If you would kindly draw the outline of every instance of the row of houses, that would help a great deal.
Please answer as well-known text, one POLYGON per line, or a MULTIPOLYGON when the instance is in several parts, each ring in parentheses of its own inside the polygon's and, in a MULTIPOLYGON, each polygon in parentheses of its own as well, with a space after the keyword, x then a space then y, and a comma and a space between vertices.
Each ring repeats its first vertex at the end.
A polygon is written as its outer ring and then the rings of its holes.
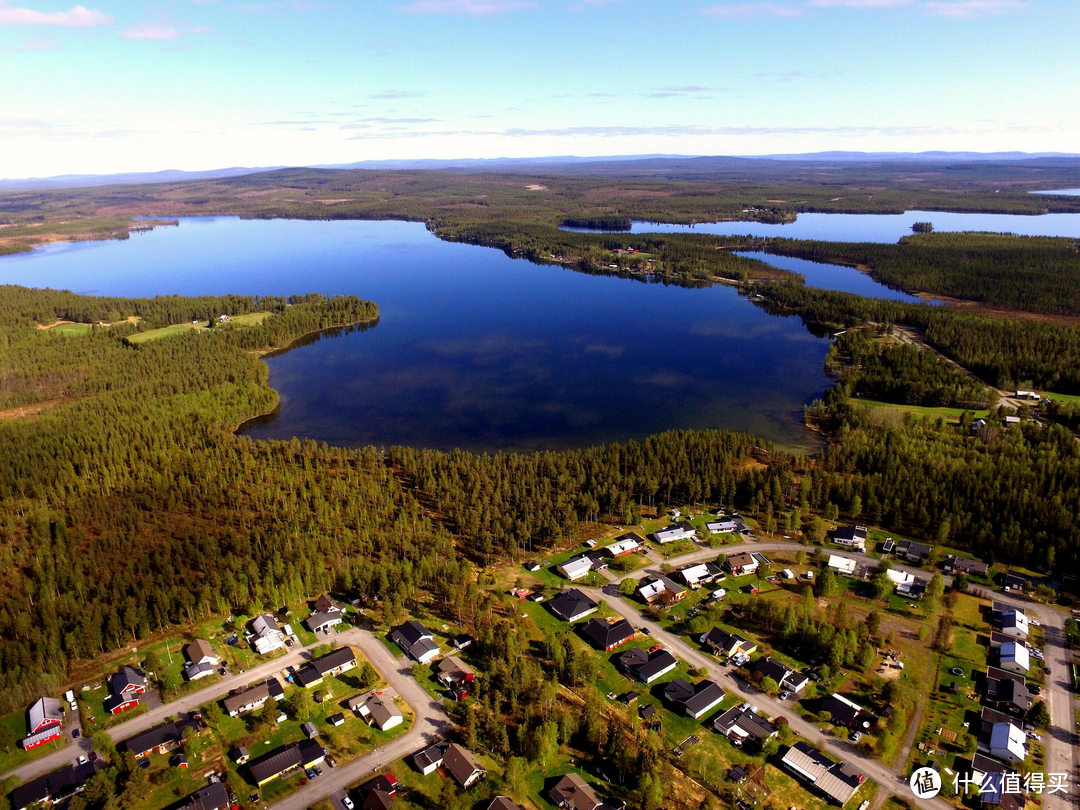
POLYGON ((557 571, 572 582, 581 580, 591 571, 605 569, 610 561, 622 556, 636 552, 645 545, 645 540, 635 533, 631 532, 618 536, 614 542, 607 546, 599 549, 590 549, 580 554, 576 555, 556 566, 557 571))

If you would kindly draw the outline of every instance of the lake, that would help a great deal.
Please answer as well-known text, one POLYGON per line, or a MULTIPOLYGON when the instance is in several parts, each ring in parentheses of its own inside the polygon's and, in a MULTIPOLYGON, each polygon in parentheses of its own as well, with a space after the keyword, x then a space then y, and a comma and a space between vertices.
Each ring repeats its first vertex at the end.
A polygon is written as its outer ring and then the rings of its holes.
POLYGON ((1066 188, 1062 189, 1039 190, 1030 192, 1032 194, 1038 194, 1064 196, 1080 196, 1080 188, 1066 188))
POLYGON ((912 234, 911 225, 919 220, 932 222, 935 231, 973 231, 1006 232, 1024 235, 1080 237, 1080 214, 1013 215, 960 213, 912 210, 901 214, 853 214, 809 213, 799 214, 794 222, 781 224, 735 221, 700 223, 689 225, 633 221, 629 233, 701 233, 728 236, 749 235, 753 236, 850 242, 872 242, 893 243, 902 237, 912 234))
POLYGON ((869 275, 853 267, 829 263, 817 262, 801 258, 772 254, 761 251, 735 251, 736 255, 759 260, 779 268, 803 274, 806 286, 852 293, 866 297, 873 297, 915 303, 923 303, 924 299, 887 286, 875 280, 869 275))
POLYGON ((801 427, 801 408, 828 387, 822 364, 829 342, 810 335, 798 318, 770 316, 725 285, 691 288, 592 275, 512 259, 494 249, 439 241, 419 223, 355 221, 245 220, 221 217, 181 219, 179 227, 161 227, 121 241, 62 244, 0 259, 0 282, 71 289, 80 293, 125 296, 224 294, 285 295, 295 293, 355 294, 378 302, 382 319, 374 328, 329 333, 269 359, 271 385, 281 393, 280 412, 244 430, 254 438, 311 438, 339 445, 391 444, 476 450, 564 448, 632 438, 674 428, 722 428, 756 433, 792 448, 816 446, 816 440, 801 427))

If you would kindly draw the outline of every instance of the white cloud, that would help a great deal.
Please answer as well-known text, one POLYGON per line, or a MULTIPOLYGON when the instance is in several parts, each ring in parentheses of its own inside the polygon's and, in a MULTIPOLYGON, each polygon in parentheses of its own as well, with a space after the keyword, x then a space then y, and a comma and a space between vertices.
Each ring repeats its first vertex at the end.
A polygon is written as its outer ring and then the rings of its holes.
POLYGON ((956 19, 966 19, 980 16, 1018 11, 1027 8, 1028 4, 1025 0, 930 0, 925 5, 926 11, 932 15, 956 19))
POLYGON ((870 8, 886 8, 910 5, 913 0, 810 0, 810 5, 817 7, 832 7, 855 8, 861 9, 870 8))
POLYGON ((466 16, 490 16, 509 12, 534 8, 536 4, 527 0, 417 0, 411 3, 396 7, 399 12, 410 14, 436 14, 466 16))
POLYGON ((172 41, 180 38, 184 34, 175 26, 159 23, 150 22, 129 26, 122 31, 120 36, 124 39, 132 41, 172 41))
POLYGON ((6 0, 0 0, 0 26, 32 25, 68 27, 92 27, 106 25, 112 22, 112 17, 102 12, 89 9, 81 5, 76 5, 66 11, 44 12, 23 8, 7 6, 6 0))
POLYGON ((800 16, 801 9, 788 5, 771 2, 745 2, 733 4, 707 7, 702 10, 702 14, 708 17, 728 19, 747 19, 760 16, 783 17, 789 18, 800 16))

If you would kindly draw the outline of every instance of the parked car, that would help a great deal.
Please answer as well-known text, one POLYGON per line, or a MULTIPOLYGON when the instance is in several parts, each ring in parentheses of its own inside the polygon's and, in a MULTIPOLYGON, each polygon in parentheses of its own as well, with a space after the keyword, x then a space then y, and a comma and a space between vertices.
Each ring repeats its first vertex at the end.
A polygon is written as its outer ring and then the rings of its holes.
POLYGON ((786 701, 790 697, 791 693, 789 690, 783 690, 779 695, 779 700, 786 701))
POLYGON ((341 800, 342 805, 349 810, 355 810, 355 806, 353 802, 350 797, 346 796, 341 800))
POLYGON ((853 731, 849 737, 850 741, 857 743, 862 738, 862 733, 858 731, 853 731))
POLYGON ((312 768, 305 769, 305 774, 308 779, 311 780, 315 779, 316 775, 312 768))
POLYGON ((75 728, 72 732, 72 738, 77 740, 80 736, 80 729, 75 728))

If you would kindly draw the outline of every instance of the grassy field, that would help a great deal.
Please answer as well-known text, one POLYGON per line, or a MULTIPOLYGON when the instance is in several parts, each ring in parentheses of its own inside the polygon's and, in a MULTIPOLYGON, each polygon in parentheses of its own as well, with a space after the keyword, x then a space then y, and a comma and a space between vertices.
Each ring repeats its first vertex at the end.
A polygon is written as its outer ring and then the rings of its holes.
MULTIPOLYGON (((850 403, 867 407, 873 420, 883 425, 898 425, 902 423, 905 415, 910 414, 919 418, 930 418, 935 419, 942 418, 948 423, 957 424, 965 410, 960 408, 919 406, 890 403, 862 398, 849 398, 850 403)), ((967 411, 974 414, 974 418, 987 417, 989 410, 967 411)))
POLYGON ((189 324, 176 324, 168 326, 137 333, 128 337, 128 341, 135 344, 147 342, 177 335, 193 331, 203 331, 206 327, 200 324, 187 323, 189 324))
POLYGON ((0 773, 5 773, 43 756, 63 748, 70 740, 70 734, 65 727, 65 734, 56 740, 38 746, 28 751, 24 750, 18 742, 29 733, 27 710, 21 710, 0 716, 0 738, 3 742, 0 748, 0 773))

